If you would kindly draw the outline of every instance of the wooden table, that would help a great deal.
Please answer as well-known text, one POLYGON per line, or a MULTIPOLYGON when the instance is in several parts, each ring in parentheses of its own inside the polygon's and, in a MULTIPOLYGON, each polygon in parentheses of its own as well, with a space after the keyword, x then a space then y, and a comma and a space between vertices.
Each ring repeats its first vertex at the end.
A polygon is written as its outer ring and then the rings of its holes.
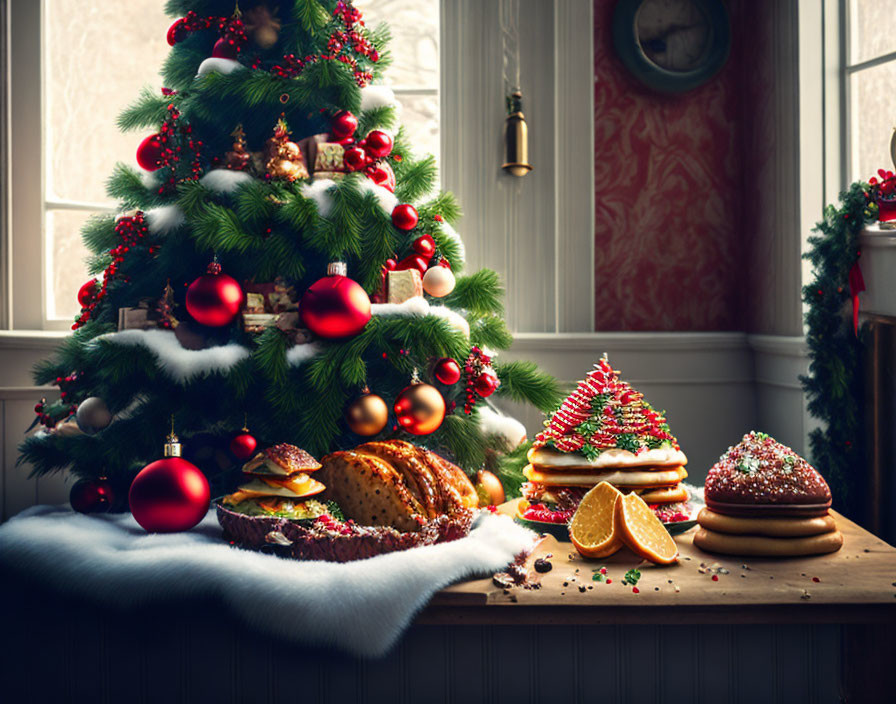
MULTIPOLYGON (((506 591, 487 578, 461 583, 439 592, 417 621, 421 623, 596 624, 674 624, 725 623, 896 623, 896 549, 834 511, 834 517, 844 537, 844 548, 833 554, 794 559, 744 558, 706 553, 692 544, 696 528, 674 537, 681 553, 678 565, 668 566, 653 565, 625 549, 606 559, 592 560, 581 557, 570 544, 547 535, 526 563, 539 589, 512 588, 506 591), (634 567, 642 572, 637 593, 622 583, 625 572, 634 567), (554 569, 541 575, 530 568, 535 559, 548 556, 554 569), (594 570, 604 566, 612 584, 593 580, 594 570)), ((513 516, 516 502, 507 502, 500 511, 513 516)))

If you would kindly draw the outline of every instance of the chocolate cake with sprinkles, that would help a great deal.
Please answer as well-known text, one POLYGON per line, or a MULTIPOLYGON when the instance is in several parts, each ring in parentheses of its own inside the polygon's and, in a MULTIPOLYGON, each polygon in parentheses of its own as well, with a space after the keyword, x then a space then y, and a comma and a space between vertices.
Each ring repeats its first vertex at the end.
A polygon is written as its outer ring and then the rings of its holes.
POLYGON ((697 517, 700 527, 694 538, 694 544, 705 551, 729 554, 782 557, 812 555, 834 552, 842 546, 843 538, 829 512, 832 498, 829 487, 818 471, 793 450, 764 433, 752 431, 744 436, 739 444, 730 448, 710 470, 705 483, 706 506, 697 517))

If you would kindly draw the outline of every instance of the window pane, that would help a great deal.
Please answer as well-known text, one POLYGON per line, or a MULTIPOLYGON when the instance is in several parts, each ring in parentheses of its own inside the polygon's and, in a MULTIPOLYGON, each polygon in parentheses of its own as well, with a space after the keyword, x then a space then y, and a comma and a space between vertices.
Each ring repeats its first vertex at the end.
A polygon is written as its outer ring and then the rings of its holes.
POLYGON ((47 243, 48 291, 47 315, 48 319, 61 318, 72 318, 81 310, 76 298, 79 289, 88 279, 86 260, 90 253, 82 241, 80 234, 81 229, 93 213, 84 211, 62 210, 49 210, 46 215, 47 243))
POLYGON ((854 64, 896 51, 896 34, 893 30, 893 5, 879 0, 850 0, 849 7, 850 45, 850 63, 854 64))
POLYGON ((164 14, 164 3, 159 0, 129 0, 125 2, 97 2, 93 0, 47 0, 44 17, 45 42, 47 185, 48 197, 103 203, 107 201, 104 184, 117 160, 136 165, 135 150, 143 135, 133 132, 122 134, 115 125, 119 112, 135 100, 141 87, 148 84, 156 91, 161 87, 158 73, 167 54, 166 30, 172 21, 164 14))
POLYGON ((421 88, 438 88, 439 54, 439 0, 355 0, 354 5, 363 13, 366 26, 373 28, 383 21, 390 25, 392 39, 388 47, 392 57, 392 63, 386 72, 383 80, 385 84, 421 88))
POLYGON ((431 153, 439 162, 439 129, 440 123, 439 100, 437 96, 423 95, 396 95, 402 106, 401 115, 401 122, 404 127, 415 155, 420 156, 431 153))
POLYGON ((893 169, 889 146, 896 118, 896 95, 890 88, 896 84, 896 62, 890 62, 882 65, 854 73, 850 79, 851 102, 850 107, 850 181, 870 178, 879 168, 893 169))

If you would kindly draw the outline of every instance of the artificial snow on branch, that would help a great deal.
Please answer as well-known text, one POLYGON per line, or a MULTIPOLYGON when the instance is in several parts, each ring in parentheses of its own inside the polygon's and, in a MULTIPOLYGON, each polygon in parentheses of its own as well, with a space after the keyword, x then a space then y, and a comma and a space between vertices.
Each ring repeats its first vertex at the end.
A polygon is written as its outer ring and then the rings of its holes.
POLYGON ((361 110, 365 111, 385 107, 389 107, 396 110, 396 118, 401 117, 399 112, 401 107, 395 96, 393 90, 386 86, 372 85, 361 88, 361 110))
POLYGON ((515 418, 502 414, 488 405, 481 405, 478 414, 480 428, 485 435, 494 435, 504 440, 510 449, 515 448, 526 440, 527 432, 525 426, 515 418))
POLYGON ((238 363, 250 355, 250 349, 235 343, 198 350, 183 349, 174 332, 160 329, 138 330, 134 329, 104 334, 91 341, 90 345, 106 342, 123 345, 141 346, 149 350, 157 359, 160 370, 177 383, 184 384, 195 378, 216 373, 225 374, 238 363))
POLYGON ((158 235, 166 235, 181 226, 185 223, 185 217, 183 212, 178 205, 174 204, 151 209, 145 212, 145 218, 149 232, 158 235))
POLYGON ((290 367, 297 367, 319 355, 322 351, 321 346, 315 343, 295 345, 286 352, 286 360, 290 367))
POLYGON ((429 304, 426 299, 420 296, 415 296, 399 304, 387 303, 371 305, 371 315, 411 317, 410 316, 420 317, 431 315, 444 319, 454 328, 462 332, 465 336, 469 337, 470 331, 469 325, 465 318, 456 312, 445 306, 438 306, 429 304))
POLYGON ((210 171, 203 176, 199 181, 203 186, 216 193, 223 194, 230 194, 234 192, 241 186, 256 181, 249 172, 238 171, 227 169, 216 169, 210 171))
POLYGON ((211 73, 220 73, 226 75, 245 68, 242 64, 234 60, 216 57, 209 57, 202 62, 199 67, 196 76, 198 78, 211 73))

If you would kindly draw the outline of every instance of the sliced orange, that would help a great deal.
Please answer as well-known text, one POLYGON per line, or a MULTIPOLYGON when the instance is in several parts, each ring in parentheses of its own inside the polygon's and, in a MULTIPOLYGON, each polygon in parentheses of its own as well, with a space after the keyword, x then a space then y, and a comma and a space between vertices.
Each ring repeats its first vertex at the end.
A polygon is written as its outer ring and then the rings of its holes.
POLYGON ((615 487, 606 482, 601 482, 585 494, 569 524, 570 541, 583 556, 593 558, 607 557, 620 549, 623 543, 617 527, 616 506, 623 496, 615 487))
POLYGON ((646 559, 659 564, 671 564, 678 560, 678 548, 671 536, 656 515, 638 495, 632 493, 621 497, 615 505, 616 523, 622 541, 635 553, 646 559))

